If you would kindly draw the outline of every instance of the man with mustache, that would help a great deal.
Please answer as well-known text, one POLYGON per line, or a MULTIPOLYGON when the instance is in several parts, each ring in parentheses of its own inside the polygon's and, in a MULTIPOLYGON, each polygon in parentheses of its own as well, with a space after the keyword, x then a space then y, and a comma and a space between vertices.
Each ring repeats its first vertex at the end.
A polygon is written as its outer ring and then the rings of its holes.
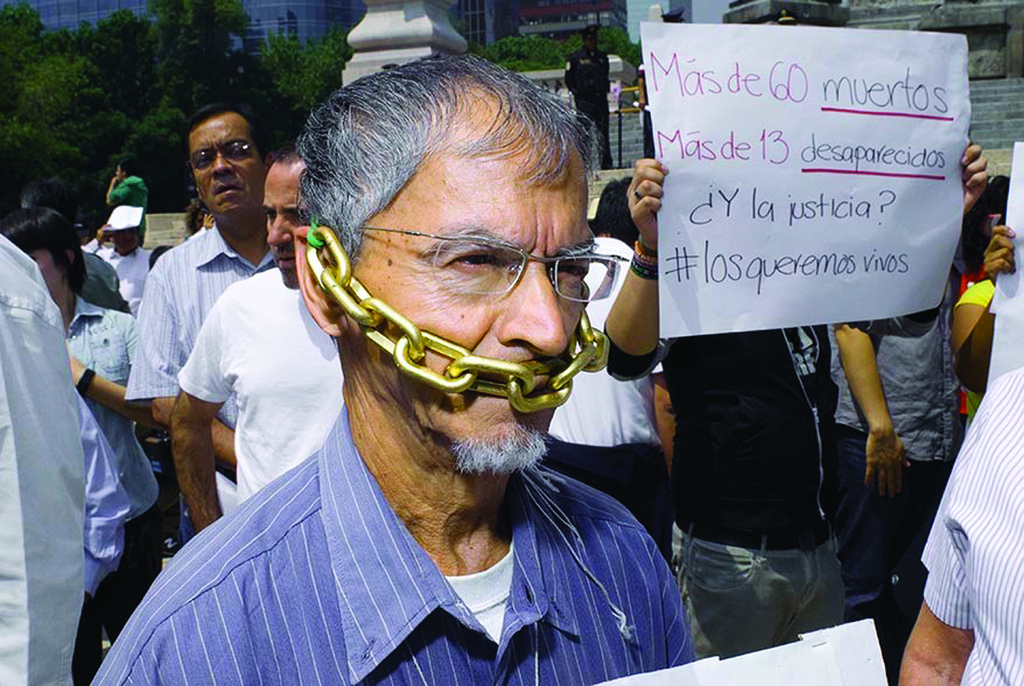
POLYGON ((266 178, 264 201, 269 243, 278 270, 266 271, 228 287, 206 318, 188 361, 179 374, 181 390, 172 415, 171 432, 179 482, 197 532, 221 516, 215 481, 215 461, 211 425, 228 398, 235 397, 239 411, 234 440, 240 503, 321 447, 340 410, 342 376, 336 344, 315 324, 303 302, 296 272, 294 233, 299 226, 299 178, 305 165, 292 147, 271 154, 271 166, 266 178))
MULTIPOLYGON (((188 162, 199 197, 215 219, 214 229, 181 244, 162 257, 148 276, 139 317, 140 361, 133 366, 126 393, 126 400, 151 400, 153 420, 169 429, 173 406, 179 391, 177 375, 190 354, 203 321, 218 298, 230 285, 274 266, 267 244, 267 227, 262 205, 266 170, 266 142, 260 120, 247 105, 220 103, 203 107, 190 119, 188 131, 188 162)), ((235 467, 234 436, 237 408, 233 398, 229 398, 211 425, 213 446, 220 468, 232 473, 235 467)), ((233 491, 233 484, 223 476, 218 480, 223 494, 233 491)), ((186 538, 192 533, 184 526, 186 538)))
POLYGON ((313 224, 299 245, 307 254, 297 269, 306 305, 322 329, 334 336, 345 364, 344 408, 321 450, 202 533, 177 556, 108 658, 99 683, 296 683, 313 678, 331 684, 592 684, 693 659, 684 611, 668 567, 645 530, 614 500, 538 464, 553 408, 567 397, 576 372, 603 367, 605 338, 587 324, 583 305, 610 293, 618 262, 596 254, 586 221, 587 171, 592 167, 593 136, 560 101, 520 76, 477 58, 442 55, 366 76, 336 92, 311 115, 298 148, 307 165, 300 187, 313 224))

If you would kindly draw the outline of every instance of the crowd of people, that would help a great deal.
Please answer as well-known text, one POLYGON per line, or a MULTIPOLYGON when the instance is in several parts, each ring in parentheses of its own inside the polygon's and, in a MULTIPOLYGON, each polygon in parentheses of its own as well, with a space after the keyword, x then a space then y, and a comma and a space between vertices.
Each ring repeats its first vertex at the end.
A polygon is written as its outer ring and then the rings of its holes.
POLYGON ((1024 388, 1018 371, 985 388, 992 345, 994 279, 1014 270, 1013 230, 1003 225, 1008 179, 988 179, 986 159, 974 144, 963 155, 964 218, 961 244, 939 307, 893 319, 663 340, 658 321, 658 218, 668 169, 652 158, 637 161, 632 177, 608 185, 588 226, 587 183, 608 134, 523 78, 474 57, 435 57, 384 70, 338 90, 313 112, 296 144, 272 149, 258 115, 245 105, 216 102, 196 112, 183 133, 196 194, 187 241, 167 251, 143 249, 147 190, 131 160, 121 161, 106 196, 113 212, 97 236, 75 231, 75 194, 56 178, 27 183, 21 209, 0 220, 0 433, 3 521, 17 522, 0 542, 0 579, 12 617, 1 630, 0 683, 154 683, 426 683, 596 683, 713 656, 726 658, 792 642, 804 633, 863 618, 874 619, 890 681, 910 683, 1019 683, 1024 677, 1016 540, 1024 486, 1017 426, 1024 388), (159 483, 139 436, 168 431, 181 502, 177 552, 165 565, 159 483))

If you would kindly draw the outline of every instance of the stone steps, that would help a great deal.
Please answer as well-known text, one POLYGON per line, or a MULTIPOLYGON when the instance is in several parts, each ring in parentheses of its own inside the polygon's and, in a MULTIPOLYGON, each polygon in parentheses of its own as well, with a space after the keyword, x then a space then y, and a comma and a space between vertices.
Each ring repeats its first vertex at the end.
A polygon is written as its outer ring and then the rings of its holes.
POLYGON ((971 139, 989 149, 1010 149, 1015 141, 1024 140, 1024 78, 1016 78, 977 80, 971 83, 972 120, 971 125, 971 139))

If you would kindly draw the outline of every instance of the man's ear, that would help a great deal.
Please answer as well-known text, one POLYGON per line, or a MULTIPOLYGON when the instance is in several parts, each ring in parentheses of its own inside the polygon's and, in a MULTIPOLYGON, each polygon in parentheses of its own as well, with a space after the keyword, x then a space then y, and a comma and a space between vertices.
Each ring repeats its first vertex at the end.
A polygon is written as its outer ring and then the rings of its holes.
POLYGON ((306 251, 308 247, 307 237, 310 227, 305 225, 295 229, 295 263, 301 292, 306 306, 317 325, 330 336, 337 338, 341 336, 346 326, 347 316, 339 305, 328 295, 324 292, 306 260, 306 251))

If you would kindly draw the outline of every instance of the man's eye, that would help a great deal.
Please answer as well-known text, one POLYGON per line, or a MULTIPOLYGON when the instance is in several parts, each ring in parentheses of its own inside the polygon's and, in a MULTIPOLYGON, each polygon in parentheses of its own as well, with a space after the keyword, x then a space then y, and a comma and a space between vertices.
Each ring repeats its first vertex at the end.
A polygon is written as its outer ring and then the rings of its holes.
POLYGON ((237 160, 246 157, 250 148, 250 144, 245 141, 233 141, 227 144, 225 152, 229 158, 237 160))
POLYGON ((486 267, 502 267, 506 265, 507 261, 503 259, 497 254, 486 252, 463 254, 455 257, 452 261, 452 263, 471 266, 486 267))
POLYGON ((211 150, 201 150, 193 154, 192 161, 193 166, 199 168, 203 168, 210 165, 214 157, 214 152, 211 150))
POLYGON ((588 275, 590 267, 590 261, 581 259, 579 260, 564 260, 559 263, 558 269, 561 274, 572 277, 582 279, 588 275))

